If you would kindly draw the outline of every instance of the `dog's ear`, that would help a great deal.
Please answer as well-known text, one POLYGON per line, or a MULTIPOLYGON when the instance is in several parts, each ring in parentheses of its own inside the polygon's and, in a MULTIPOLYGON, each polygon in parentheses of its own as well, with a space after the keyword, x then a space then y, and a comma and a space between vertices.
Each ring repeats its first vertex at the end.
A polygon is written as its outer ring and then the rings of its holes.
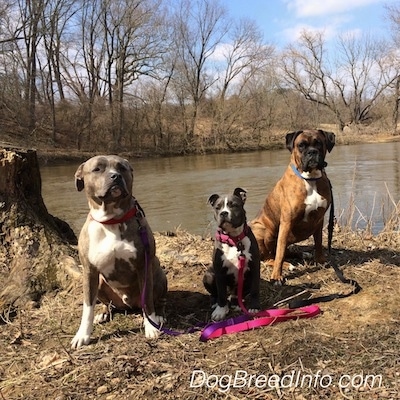
POLYGON ((294 142, 298 135, 302 133, 304 131, 302 130, 298 130, 300 131, 291 132, 286 134, 286 146, 289 151, 292 152, 294 146, 294 142))
POLYGON ((78 191, 82 191, 84 188, 83 169, 85 163, 82 163, 78 168, 76 172, 75 173, 75 184, 76 188, 78 191))
POLYGON ((233 194, 238 197, 242 199, 242 200, 244 204, 247 198, 247 192, 246 190, 239 187, 237 188, 235 188, 233 194))
POLYGON ((333 148, 335 144, 335 134, 332 132, 325 131, 321 130, 326 139, 327 147, 327 151, 330 152, 333 148))
POLYGON ((209 197, 207 202, 212 206, 214 206, 215 202, 217 201, 220 196, 218 194, 214 194, 209 197))

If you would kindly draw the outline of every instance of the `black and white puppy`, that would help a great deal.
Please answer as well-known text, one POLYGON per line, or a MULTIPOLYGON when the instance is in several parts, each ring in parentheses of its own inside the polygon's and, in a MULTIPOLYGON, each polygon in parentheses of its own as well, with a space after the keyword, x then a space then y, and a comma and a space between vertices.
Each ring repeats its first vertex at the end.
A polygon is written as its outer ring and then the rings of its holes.
POLYGON ((223 320, 229 311, 228 295, 230 298, 231 307, 237 306, 237 290, 239 270, 239 257, 242 253, 245 257, 243 291, 243 298, 248 296, 248 311, 254 313, 260 310, 259 294, 260 280, 260 255, 256 240, 251 229, 247 224, 245 208, 246 192, 243 188, 236 188, 232 195, 221 196, 215 193, 209 197, 208 201, 214 209, 215 217, 218 227, 216 235, 212 266, 206 272, 203 278, 203 283, 206 289, 210 294, 213 311, 211 317, 213 321, 223 320))

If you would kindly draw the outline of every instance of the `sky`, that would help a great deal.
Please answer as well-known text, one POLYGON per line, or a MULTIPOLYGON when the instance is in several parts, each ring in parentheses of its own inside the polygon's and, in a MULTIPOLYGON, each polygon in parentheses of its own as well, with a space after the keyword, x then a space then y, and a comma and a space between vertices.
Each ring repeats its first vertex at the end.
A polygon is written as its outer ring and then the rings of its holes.
POLYGON ((237 19, 244 17, 255 20, 262 31, 266 42, 281 48, 295 40, 303 29, 311 30, 322 30, 327 40, 335 38, 339 34, 350 32, 356 35, 364 33, 369 33, 375 36, 390 36, 390 31, 385 14, 386 10, 384 5, 399 4, 400 0, 221 0, 222 4, 227 8, 231 16, 237 19))

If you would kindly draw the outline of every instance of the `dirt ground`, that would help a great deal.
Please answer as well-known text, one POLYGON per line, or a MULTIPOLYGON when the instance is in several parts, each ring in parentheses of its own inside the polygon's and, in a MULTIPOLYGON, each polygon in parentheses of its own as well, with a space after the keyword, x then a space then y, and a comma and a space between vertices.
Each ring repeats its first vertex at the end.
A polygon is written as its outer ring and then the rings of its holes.
MULTIPOLYGON (((76 351, 70 351, 69 343, 79 325, 82 305, 80 279, 67 291, 50 294, 44 297, 39 308, 26 308, 0 326, 0 399, 107 399, 400 399, 400 299, 397 291, 400 280, 400 237, 398 230, 384 232, 377 236, 337 229, 334 238, 331 260, 339 265, 346 277, 354 279, 362 286, 361 292, 346 297, 352 290, 351 286, 340 283, 331 267, 315 265, 309 261, 299 260, 295 271, 286 271, 287 283, 282 288, 269 284, 270 269, 263 265, 261 291, 263 308, 270 308, 278 302, 299 293, 323 300, 326 295, 339 294, 338 298, 319 302, 322 312, 318 317, 283 322, 251 331, 228 335, 205 342, 199 341, 200 332, 175 336, 162 335, 157 341, 144 339, 141 315, 116 315, 110 323, 95 326, 91 344, 76 351)), ((210 319, 209 299, 202 285, 202 277, 211 260, 213 240, 178 231, 174 235, 156 234, 158 253, 169 280, 169 292, 167 308, 167 327, 183 332, 189 327, 210 319)), ((307 250, 308 243, 302 243, 298 250, 307 250)), ((280 306, 287 306, 286 300, 280 306)))

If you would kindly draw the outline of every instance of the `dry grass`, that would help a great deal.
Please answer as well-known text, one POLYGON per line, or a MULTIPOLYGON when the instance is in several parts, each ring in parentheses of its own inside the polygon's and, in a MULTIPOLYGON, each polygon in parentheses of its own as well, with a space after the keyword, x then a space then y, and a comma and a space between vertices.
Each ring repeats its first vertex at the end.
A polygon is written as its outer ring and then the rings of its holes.
MULTIPOLYGON (((142 398, 169 399, 400 399, 399 312, 400 302, 397 290, 400 279, 400 256, 399 213, 395 212, 384 231, 377 236, 352 231, 344 227, 337 227, 331 259, 339 265, 347 277, 357 280, 363 289, 359 294, 320 303, 323 313, 314 319, 290 321, 252 331, 226 336, 205 343, 199 342, 199 333, 181 335, 176 337, 164 335, 157 341, 145 340, 139 315, 117 315, 110 323, 95 327, 92 344, 75 352, 69 349, 69 343, 79 324, 81 309, 81 286, 79 281, 68 291, 46 295, 39 308, 20 310, 17 317, 3 324, 0 335, 0 399, 137 399, 142 398), (249 386, 223 389, 239 370, 269 378, 275 374, 282 378, 296 374, 305 380, 290 387, 283 380, 281 385, 256 385, 254 380, 249 386), (193 370, 201 370, 210 375, 225 376, 218 387, 189 387, 193 370), (356 377, 356 387, 339 387, 339 378, 356 377), (325 377, 323 381, 317 379, 317 373, 325 377), (372 376, 382 379, 372 381, 372 376)), ((176 236, 156 235, 158 252, 169 279, 169 294, 167 310, 168 327, 182 331, 199 322, 209 319, 208 297, 202 286, 202 276, 211 259, 212 240, 177 231, 176 236)), ((339 282, 332 269, 314 265, 302 259, 294 272, 287 271, 287 284, 283 287, 274 287, 268 282, 270 270, 262 266, 262 301, 264 309, 299 293, 317 298, 331 294, 350 294, 351 288, 339 282)), ((308 250, 307 242, 296 247, 308 250)), ((210 386, 215 382, 211 376, 210 386)))

